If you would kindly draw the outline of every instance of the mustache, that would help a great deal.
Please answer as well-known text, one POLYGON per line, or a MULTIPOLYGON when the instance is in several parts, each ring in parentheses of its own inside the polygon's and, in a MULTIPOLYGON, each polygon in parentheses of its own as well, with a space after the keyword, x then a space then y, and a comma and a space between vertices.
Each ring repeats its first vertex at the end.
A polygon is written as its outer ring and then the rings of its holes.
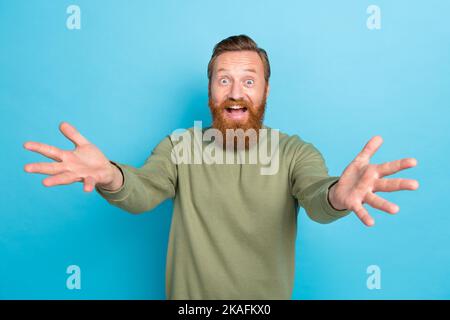
POLYGON ((243 99, 228 99, 224 101, 219 105, 220 110, 221 109, 224 109, 229 107, 237 105, 249 109, 252 107, 252 104, 249 102, 243 99))

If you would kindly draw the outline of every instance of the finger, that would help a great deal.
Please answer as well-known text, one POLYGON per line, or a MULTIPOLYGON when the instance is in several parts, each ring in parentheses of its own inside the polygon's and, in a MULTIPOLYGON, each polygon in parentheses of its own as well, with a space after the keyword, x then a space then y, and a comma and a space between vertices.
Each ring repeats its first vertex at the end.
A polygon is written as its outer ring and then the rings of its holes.
POLYGON ((62 157, 64 151, 60 149, 53 146, 37 142, 32 142, 30 141, 23 144, 24 148, 31 151, 39 153, 47 157, 56 161, 62 161, 62 157))
POLYGON ((376 165, 377 170, 380 176, 380 177, 388 175, 391 175, 402 170, 413 167, 417 165, 417 160, 414 158, 406 158, 402 159, 388 162, 382 164, 376 165))
POLYGON ((84 179, 84 191, 87 192, 92 192, 94 190, 96 182, 95 181, 93 177, 89 176, 85 178, 84 179))
POLYGON ((60 130, 66 138, 67 138, 75 144, 75 146, 79 146, 87 144, 89 144, 89 141, 77 131, 75 127, 66 122, 62 122, 59 127, 60 130))
POLYGON ((398 212, 400 208, 396 205, 377 195, 371 192, 369 192, 365 197, 364 201, 368 204, 374 208, 384 211, 390 214, 394 214, 398 212))
POLYGON ((41 182, 46 186, 49 187, 57 185, 65 185, 73 183, 79 181, 81 181, 81 178, 77 177, 78 176, 71 172, 67 172, 59 174, 49 177, 48 177, 41 182))
POLYGON ((419 187, 419 183, 417 180, 409 179, 395 178, 391 179, 384 178, 380 179, 376 179, 374 185, 373 192, 379 192, 377 191, 386 192, 390 192, 402 190, 415 190, 419 187))
POLYGON ((366 143, 361 152, 355 157, 355 161, 368 162, 369 162, 370 159, 379 148, 383 142, 383 140, 381 136, 378 135, 373 137, 366 143))
POLYGON ((373 226, 375 222, 373 218, 369 215, 368 211, 367 211, 361 204, 354 209, 353 210, 360 220, 367 226, 373 226))
POLYGON ((50 163, 36 163, 26 164, 23 169, 27 172, 32 173, 38 173, 42 174, 53 175, 58 174, 64 172, 64 166, 59 162, 54 162, 50 163))

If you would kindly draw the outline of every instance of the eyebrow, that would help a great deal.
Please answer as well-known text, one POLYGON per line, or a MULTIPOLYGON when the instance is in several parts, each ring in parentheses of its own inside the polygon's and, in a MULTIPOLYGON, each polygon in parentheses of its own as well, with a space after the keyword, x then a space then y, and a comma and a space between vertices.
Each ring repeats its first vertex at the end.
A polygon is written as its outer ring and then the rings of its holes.
MULTIPOLYGON (((246 71, 256 73, 256 70, 251 68, 248 68, 243 70, 246 71)), ((230 70, 223 68, 221 68, 217 70, 217 72, 224 71, 228 71, 230 70)))

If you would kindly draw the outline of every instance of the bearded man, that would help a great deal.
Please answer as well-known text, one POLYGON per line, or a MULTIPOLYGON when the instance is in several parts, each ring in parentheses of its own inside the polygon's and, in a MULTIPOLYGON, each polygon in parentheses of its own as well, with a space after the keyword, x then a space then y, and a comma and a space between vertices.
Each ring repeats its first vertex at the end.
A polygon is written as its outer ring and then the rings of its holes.
MULTIPOLYGON (((64 150, 37 142, 25 142, 25 148, 56 160, 52 163, 32 163, 25 166, 25 171, 50 175, 42 181, 46 187, 83 181, 86 192, 95 190, 111 204, 132 213, 139 213, 151 210, 165 199, 172 198, 174 202, 173 215, 168 245, 166 279, 166 295, 168 299, 291 299, 295 266, 294 260, 298 210, 302 206, 310 218, 320 223, 329 223, 354 212, 365 225, 372 226, 375 222, 364 207, 364 203, 390 214, 398 213, 399 207, 374 193, 418 189, 418 181, 409 179, 388 179, 383 177, 417 165, 416 158, 406 158, 380 164, 369 164, 370 159, 383 142, 380 136, 373 136, 340 176, 330 176, 321 153, 311 143, 303 141, 298 135, 289 135, 280 132, 275 150, 280 163, 276 174, 264 175, 259 171, 261 164, 175 163, 172 158, 172 152, 177 143, 172 136, 165 137, 155 148, 142 167, 138 168, 110 160, 71 125, 64 121, 60 126, 61 132, 76 145, 74 150, 64 150)), ((225 141, 231 141, 226 134, 227 130, 273 130, 262 123, 269 91, 270 66, 267 53, 245 34, 223 39, 215 46, 208 67, 208 93, 213 122, 210 128, 216 130, 225 141)), ((236 148, 225 148, 224 153, 242 152, 236 148)), ((244 153, 253 148, 247 138, 244 153)), ((268 141, 257 139, 258 144, 268 141)))

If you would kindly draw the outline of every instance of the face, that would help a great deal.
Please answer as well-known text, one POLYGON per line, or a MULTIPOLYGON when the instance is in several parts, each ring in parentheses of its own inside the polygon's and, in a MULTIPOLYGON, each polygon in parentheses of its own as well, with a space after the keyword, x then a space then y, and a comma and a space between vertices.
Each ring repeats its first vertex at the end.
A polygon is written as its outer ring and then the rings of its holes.
POLYGON ((236 129, 240 128, 246 130, 252 128, 256 130, 260 129, 262 124, 269 87, 264 78, 264 65, 258 53, 253 51, 233 51, 223 53, 217 57, 214 63, 209 88, 209 105, 213 119, 213 127, 218 129, 224 133, 226 129, 236 129))

